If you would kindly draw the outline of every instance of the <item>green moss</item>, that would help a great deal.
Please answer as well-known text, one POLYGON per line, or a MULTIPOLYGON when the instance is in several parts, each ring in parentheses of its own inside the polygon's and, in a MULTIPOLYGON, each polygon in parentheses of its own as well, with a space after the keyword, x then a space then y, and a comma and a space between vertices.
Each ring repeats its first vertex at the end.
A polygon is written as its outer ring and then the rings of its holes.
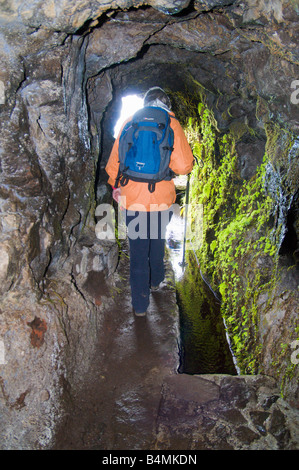
MULTIPOLYGON (((267 139, 263 162, 249 181, 244 181, 240 176, 236 143, 245 138, 255 136, 255 132, 245 123, 233 122, 225 135, 219 131, 213 112, 208 108, 205 96, 209 92, 199 85, 192 97, 189 92, 173 98, 176 105, 175 112, 185 127, 185 131, 198 163, 192 171, 190 192, 191 222, 196 218, 196 206, 202 203, 204 211, 202 236, 197 234, 195 253, 204 276, 214 290, 222 297, 221 314, 224 319, 232 348, 241 373, 252 374, 266 371, 278 379, 282 389, 286 389, 295 376, 296 365, 290 363, 290 348, 282 348, 280 353, 274 344, 264 345, 265 334, 269 336, 266 317, 279 303, 279 291, 284 273, 279 271, 279 251, 286 232, 287 215, 298 188, 299 175, 298 154, 298 141, 285 125, 275 124, 268 102, 258 95, 256 107, 256 118, 263 123, 267 139), (272 364, 268 362, 270 348, 272 364), (197 242, 202 238, 202 243, 197 242)), ((290 328, 290 317, 284 330, 281 334, 286 339, 299 326, 296 322, 290 328)), ((191 265, 194 258, 192 249, 186 252, 186 261, 191 265)), ((223 116, 227 121, 231 114, 229 108, 223 116)), ((290 306, 290 316, 295 308, 290 306)))
POLYGON ((265 192, 265 177, 270 157, 266 153, 262 165, 258 168, 255 176, 249 181, 243 181, 239 175, 235 142, 246 129, 239 129, 221 136, 217 128, 213 114, 203 103, 198 105, 199 120, 190 119, 186 131, 194 153, 200 163, 193 170, 190 202, 191 206, 200 203, 204 204, 203 241, 201 248, 196 251, 203 272, 210 281, 212 288, 220 293, 222 298, 221 311, 241 373, 255 373, 259 371, 261 347, 259 336, 259 316, 258 297, 265 292, 269 296, 276 283, 278 250, 277 237, 273 237, 273 230, 269 222, 275 209, 275 200, 265 192))

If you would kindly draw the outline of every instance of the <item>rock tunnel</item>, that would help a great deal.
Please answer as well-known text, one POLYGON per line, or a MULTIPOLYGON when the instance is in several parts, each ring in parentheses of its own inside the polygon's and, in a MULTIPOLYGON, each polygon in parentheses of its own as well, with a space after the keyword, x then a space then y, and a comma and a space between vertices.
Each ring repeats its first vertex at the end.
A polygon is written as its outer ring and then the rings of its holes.
MULTIPOLYGON (((103 202, 112 203, 105 167, 114 141, 113 129, 120 112, 121 98, 129 94, 143 95, 149 87, 157 85, 169 92, 175 113, 183 125, 199 122, 197 133, 202 144, 201 159, 209 158, 209 135, 213 135, 211 166, 193 175, 194 198, 206 207, 216 207, 221 193, 222 201, 207 232, 202 257, 207 274, 221 292, 228 322, 235 311, 230 333, 234 337, 244 337, 244 343, 235 345, 243 368, 241 376, 251 376, 266 389, 272 379, 278 388, 272 416, 265 407, 251 412, 251 426, 242 441, 239 412, 237 444, 216 436, 207 443, 195 438, 204 426, 194 407, 193 441, 180 440, 177 428, 175 444, 170 444, 166 437, 155 444, 157 449, 183 442, 186 448, 251 448, 259 440, 253 435, 254 417, 268 412, 268 429, 260 432, 261 448, 294 448, 298 443, 294 433, 283 427, 295 417, 298 407, 298 197, 298 8, 295 2, 283 0, 205 0, 93 2, 70 0, 60 3, 48 0, 44 2, 6 2, 0 6, 1 36, 0 104, 1 118, 1 142, 0 165, 1 178, 0 293, 0 359, 1 449, 51 449, 56 430, 74 390, 81 390, 95 354, 102 355, 97 338, 112 334, 104 313, 113 311, 111 285, 118 294, 119 244, 98 239, 95 234, 97 205, 103 202), (226 186, 220 173, 210 186, 220 185, 213 198, 208 179, 222 164, 225 147, 229 162, 234 162, 234 179, 226 186), (229 238, 245 238, 252 251, 238 244, 227 246, 215 226, 220 219, 222 231, 229 238), (243 345, 259 358, 253 366, 241 353, 243 345), (252 326, 242 331, 245 310, 252 310, 252 326), (263 220, 255 218, 266 200, 269 204, 263 220), (246 223, 236 207, 248 208, 246 223), (223 219, 235 222, 229 230, 223 219), (244 255, 238 258, 237 245, 244 255), (263 251, 257 249, 263 241, 263 251), (230 281, 239 278, 239 284, 230 281), (258 202, 251 206, 249 200, 258 202)), ((219 376, 212 385, 212 402, 220 389, 231 392, 228 382, 221 384, 219 376)), ((181 394, 176 404, 182 415, 186 410, 180 407, 186 398, 181 394)), ((162 422, 159 435, 172 431, 162 422)), ((173 331, 172 355, 176 356, 176 341, 173 331)), ((173 293, 165 293, 173 309, 173 293)), ((163 391, 175 387, 170 379, 163 391)), ((123 448, 139 444, 122 441, 123 448)), ((193 404, 199 399, 189 394, 193 404)))

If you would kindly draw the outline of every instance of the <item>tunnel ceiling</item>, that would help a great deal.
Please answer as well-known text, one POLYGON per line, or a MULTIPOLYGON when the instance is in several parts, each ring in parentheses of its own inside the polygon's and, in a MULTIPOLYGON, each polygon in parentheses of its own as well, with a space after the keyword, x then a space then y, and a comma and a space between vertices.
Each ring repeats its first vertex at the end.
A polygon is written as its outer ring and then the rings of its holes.
MULTIPOLYGON (((142 93, 150 86, 158 84, 169 91, 198 96, 204 92, 205 98, 215 113, 219 129, 227 129, 233 121, 243 121, 255 130, 257 136, 263 139, 263 125, 257 114, 257 99, 265 100, 270 109, 271 118, 287 123, 290 128, 297 128, 296 109, 290 102, 290 85, 298 69, 298 59, 296 51, 292 8, 286 3, 282 22, 282 11, 277 5, 267 6, 258 1, 254 8, 239 2, 214 1, 210 2, 196 2, 176 15, 170 15, 148 6, 121 11, 112 11, 103 18, 101 25, 87 29, 88 44, 86 50, 86 74, 88 78, 89 100, 91 115, 97 130, 104 129, 101 142, 103 161, 107 159, 112 143, 111 134, 120 106, 120 96, 126 93, 142 93), (105 118, 102 123, 104 110, 105 118)), ((174 99, 174 109, 178 112, 179 101, 174 99)))
MULTIPOLYGON (((40 57, 46 54, 54 61, 65 56, 66 49, 71 44, 82 50, 78 60, 88 82, 89 100, 91 115, 96 115, 97 129, 103 111, 112 98, 117 98, 118 90, 135 89, 142 93, 148 86, 158 82, 164 87, 175 91, 189 89, 192 93, 196 88, 196 82, 201 84, 207 92, 211 101, 228 108, 232 117, 239 117, 240 106, 248 112, 248 104, 260 97, 270 105, 271 117, 296 129, 296 108, 290 102, 291 83, 298 75, 298 17, 295 3, 291 1, 189 0, 170 1, 166 0, 109 2, 97 1, 92 2, 68 0, 59 4, 49 1, 28 2, 7 2, 0 12, 0 24, 2 28, 2 79, 8 83, 12 90, 24 85, 24 81, 39 75, 47 75, 37 70, 40 66, 40 57), (9 74, 12 65, 15 71, 9 74)), ((224 108, 218 114, 220 127, 228 125, 221 121, 224 108)), ((61 64, 63 74, 67 65, 61 64)))

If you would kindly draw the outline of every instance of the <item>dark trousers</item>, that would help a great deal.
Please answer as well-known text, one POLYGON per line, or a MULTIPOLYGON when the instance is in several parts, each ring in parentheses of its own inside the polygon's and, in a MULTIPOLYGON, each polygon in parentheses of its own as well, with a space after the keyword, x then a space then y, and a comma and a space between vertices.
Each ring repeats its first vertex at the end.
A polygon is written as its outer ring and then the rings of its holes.
POLYGON ((130 247, 130 278, 132 305, 136 313, 145 312, 149 304, 150 286, 157 286, 164 278, 165 274, 164 267, 165 239, 166 229, 172 215, 172 210, 149 212, 126 211, 126 223, 128 230, 128 236, 130 247))

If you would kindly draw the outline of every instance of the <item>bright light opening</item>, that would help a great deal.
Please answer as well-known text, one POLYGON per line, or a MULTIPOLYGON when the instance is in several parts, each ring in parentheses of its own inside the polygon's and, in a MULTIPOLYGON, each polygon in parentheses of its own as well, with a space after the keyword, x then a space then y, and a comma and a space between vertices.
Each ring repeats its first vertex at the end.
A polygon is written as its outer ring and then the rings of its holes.
POLYGON ((115 126, 114 131, 114 137, 117 138, 119 132, 125 120, 134 114, 135 112, 143 107, 143 99, 139 97, 136 95, 129 95, 122 98, 122 107, 120 116, 115 126))

